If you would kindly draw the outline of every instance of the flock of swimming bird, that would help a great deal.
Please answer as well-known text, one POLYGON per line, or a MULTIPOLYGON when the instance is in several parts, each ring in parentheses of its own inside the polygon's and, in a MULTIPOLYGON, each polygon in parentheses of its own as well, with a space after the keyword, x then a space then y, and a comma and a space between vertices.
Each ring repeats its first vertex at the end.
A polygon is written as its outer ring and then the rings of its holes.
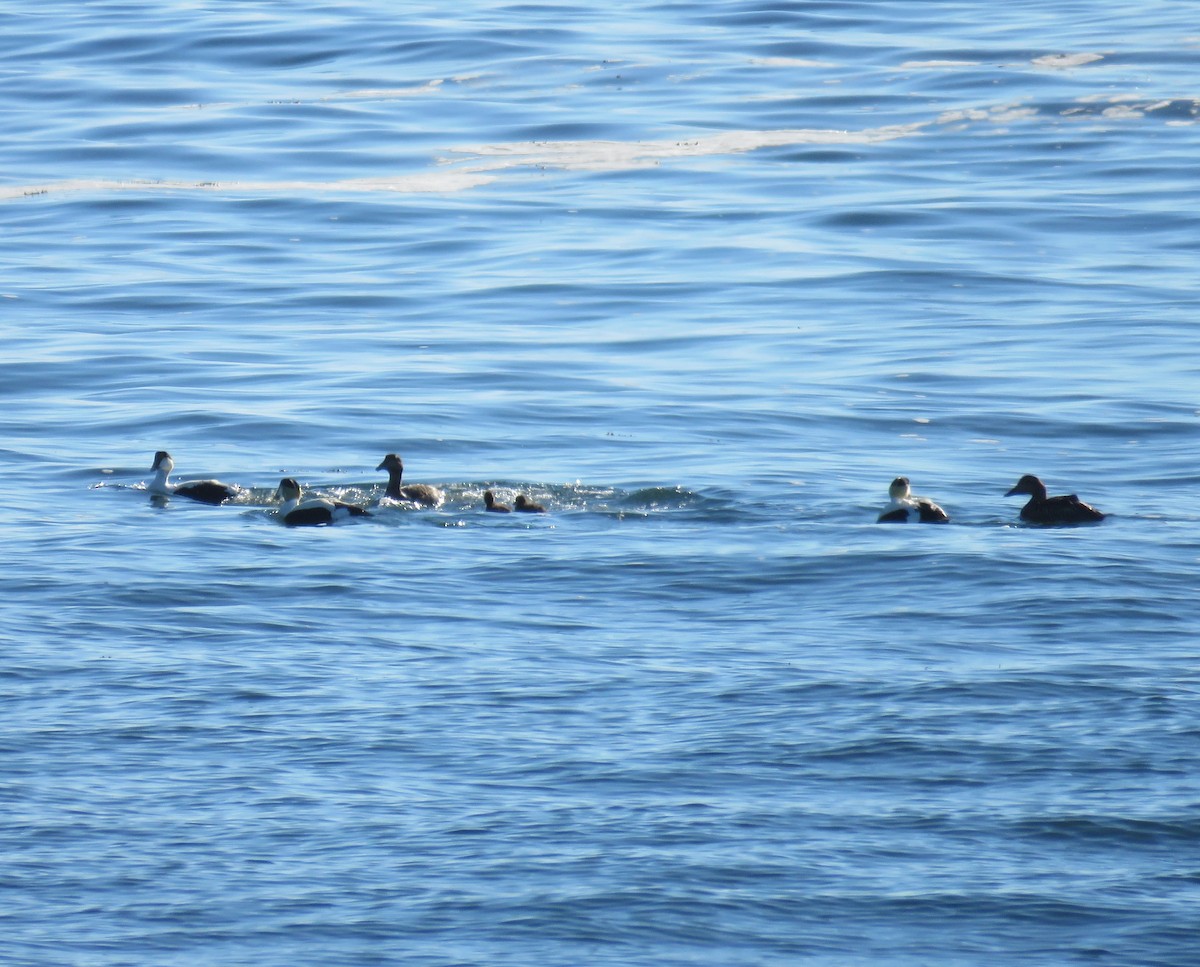
MULTIPOLYGON (((1020 512, 1020 518, 1028 523, 1044 525, 1063 525, 1095 522, 1105 519, 1103 513, 1073 495, 1048 496, 1044 483, 1037 476, 1025 475, 1004 496, 1025 495, 1030 498, 1020 512)), ((368 507, 319 496, 306 496, 300 484, 292 477, 284 477, 274 493, 279 500, 278 518, 288 526, 315 526, 331 524, 350 517, 371 515, 368 507)), ((171 483, 169 479, 175 463, 167 451, 157 451, 152 467, 155 476, 146 488, 152 495, 161 497, 176 496, 207 504, 218 505, 235 498, 243 488, 212 479, 171 483)), ((877 517, 880 523, 946 523, 951 519, 942 508, 930 499, 912 495, 909 478, 901 476, 894 479, 889 488, 890 502, 877 517)), ((428 484, 403 484, 404 464, 397 454, 389 453, 375 469, 388 471, 387 498, 435 508, 445 500, 442 490, 428 484)), ((516 495, 513 506, 498 502, 491 490, 483 494, 485 511, 497 513, 546 513, 546 508, 521 494, 516 495)))
MULTIPOLYGON (((371 515, 367 507, 321 496, 305 496, 301 486, 293 477, 284 477, 279 484, 274 495, 281 501, 276 515, 285 524, 291 526, 315 526, 331 524, 350 517, 371 515)), ((171 483, 169 477, 174 468, 174 460, 167 451, 157 451, 152 467, 154 477, 146 488, 152 495, 162 497, 176 496, 207 504, 218 505, 235 498, 243 488, 212 479, 171 483)), ((393 453, 386 456, 376 469, 387 471, 389 476, 386 496, 394 500, 411 502, 421 506, 436 507, 444 501, 444 494, 437 488, 427 484, 403 484, 404 465, 400 457, 393 453)), ((519 494, 515 500, 515 508, 497 501, 490 490, 484 493, 485 510, 496 513, 545 513, 545 507, 519 494)))

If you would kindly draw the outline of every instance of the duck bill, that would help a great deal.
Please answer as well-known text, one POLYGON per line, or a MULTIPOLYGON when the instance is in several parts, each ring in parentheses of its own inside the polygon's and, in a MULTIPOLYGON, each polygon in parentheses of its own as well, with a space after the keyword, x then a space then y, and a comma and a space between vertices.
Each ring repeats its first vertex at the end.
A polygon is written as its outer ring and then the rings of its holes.
POLYGON ((1017 495, 1026 495, 1028 491, 1022 490, 1018 484, 1005 493, 1006 497, 1017 495))

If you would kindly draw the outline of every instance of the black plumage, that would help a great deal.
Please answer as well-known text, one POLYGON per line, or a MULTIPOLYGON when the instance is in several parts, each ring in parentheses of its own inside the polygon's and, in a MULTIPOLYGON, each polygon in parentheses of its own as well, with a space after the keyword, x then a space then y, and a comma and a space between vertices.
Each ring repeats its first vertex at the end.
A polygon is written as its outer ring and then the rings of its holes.
POLYGON ((157 496, 177 496, 212 505, 218 505, 235 497, 239 491, 236 486, 211 479, 188 481, 177 484, 170 484, 169 476, 174 467, 173 459, 167 451, 157 451, 152 466, 155 476, 149 487, 150 491, 157 496))
POLYGON ((276 493, 282 500, 278 515, 287 526, 316 526, 334 523, 341 520, 357 516, 370 516, 369 512, 361 506, 321 497, 313 497, 302 500, 302 490, 295 478, 282 478, 276 493))
POLYGON ((901 476, 894 479, 889 488, 890 503, 880 514, 876 522, 891 523, 906 523, 910 522, 931 523, 945 523, 949 521, 949 515, 939 506, 928 498, 912 496, 909 478, 901 476))

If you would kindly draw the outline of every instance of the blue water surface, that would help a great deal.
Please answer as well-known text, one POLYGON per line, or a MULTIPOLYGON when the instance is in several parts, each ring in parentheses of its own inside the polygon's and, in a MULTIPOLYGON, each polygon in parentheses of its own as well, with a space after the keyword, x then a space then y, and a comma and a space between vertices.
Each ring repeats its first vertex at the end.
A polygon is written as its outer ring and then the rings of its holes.
POLYGON ((197 3, 17 3, 0 15, 0 267, 0 523, 4 524, 0 761, 0 961, 13 967, 420 965, 829 965, 1193 965, 1200 872, 1197 363, 1200 32, 1191 3, 891 2, 557 4, 197 3), (1109 513, 1095 527, 1030 528, 1005 492, 1026 472, 1109 513), (283 476, 372 513, 328 528, 284 527, 273 491, 283 476), (229 505, 150 498, 151 459, 166 448, 180 479, 217 476, 243 488, 229 505), (947 526, 880 526, 874 521, 900 473, 950 512, 947 526), (446 497, 435 510, 386 499, 380 459, 390 451, 446 497), (544 502, 546 515, 484 513, 487 490, 544 502))

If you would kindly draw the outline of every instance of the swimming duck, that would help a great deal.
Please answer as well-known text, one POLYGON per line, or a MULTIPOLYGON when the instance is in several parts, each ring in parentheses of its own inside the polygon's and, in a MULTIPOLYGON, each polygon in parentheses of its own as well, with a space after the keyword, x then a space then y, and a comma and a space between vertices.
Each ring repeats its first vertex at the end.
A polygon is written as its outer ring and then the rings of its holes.
POLYGON ((515 510, 519 512, 534 513, 546 513, 546 508, 542 505, 529 500, 524 494, 518 494, 515 499, 515 510))
POLYGON ((1106 515, 1072 494, 1048 497, 1045 485, 1037 476, 1026 474, 1004 496, 1027 495, 1031 498, 1020 511, 1020 518, 1028 523, 1045 524, 1072 524, 1101 521, 1106 515))
POLYGON ((505 504, 496 502, 493 492, 489 490, 484 493, 485 510, 497 513, 510 513, 513 509, 505 504))
POLYGON ((425 484, 411 484, 402 486, 403 462, 397 454, 392 453, 387 455, 376 469, 381 470, 386 469, 390 477, 385 495, 396 500, 408 500, 427 506, 438 506, 443 502, 444 496, 438 488, 425 484))
POLYGON ((912 496, 909 478, 901 476, 894 479, 889 488, 890 503, 879 515, 877 522, 907 522, 944 523, 949 521, 949 517, 941 507, 927 498, 912 496))
POLYGON ((369 512, 363 507, 326 498, 314 497, 301 501, 301 487, 295 479, 290 477, 281 479, 276 494, 282 501, 277 513, 285 525, 293 526, 316 525, 330 524, 355 516, 369 516, 369 512))
POLYGON ((218 505, 236 496, 238 487, 215 480, 203 480, 187 481, 177 484, 171 484, 168 478, 174 467, 173 459, 167 451, 157 451, 154 457, 152 468, 155 475, 148 488, 151 493, 157 496, 180 496, 211 505, 218 505))

